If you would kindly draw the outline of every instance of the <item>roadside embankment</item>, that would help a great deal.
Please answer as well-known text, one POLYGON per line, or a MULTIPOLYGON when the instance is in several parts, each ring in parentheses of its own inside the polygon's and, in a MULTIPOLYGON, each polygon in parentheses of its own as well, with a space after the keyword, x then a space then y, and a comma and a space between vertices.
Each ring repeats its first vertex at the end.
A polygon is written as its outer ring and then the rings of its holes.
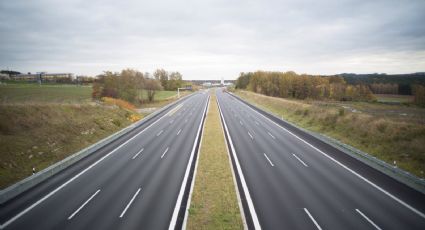
POLYGON ((403 105, 386 105, 378 103, 352 102, 312 101, 293 100, 271 97, 245 91, 237 91, 236 94, 249 102, 305 129, 320 133, 333 138, 367 153, 392 165, 405 170, 421 178, 425 178, 425 133, 425 109, 417 107, 411 107, 403 105))

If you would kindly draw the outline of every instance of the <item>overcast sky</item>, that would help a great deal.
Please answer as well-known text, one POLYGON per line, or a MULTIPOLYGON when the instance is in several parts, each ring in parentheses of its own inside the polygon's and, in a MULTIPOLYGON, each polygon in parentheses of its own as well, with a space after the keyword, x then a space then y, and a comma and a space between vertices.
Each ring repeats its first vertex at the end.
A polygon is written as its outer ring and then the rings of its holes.
POLYGON ((98 0, 0 0, 0 69, 11 69, 23 72, 69 72, 94 76, 106 70, 118 71, 124 68, 133 68, 145 72, 151 72, 157 68, 181 72, 185 79, 234 79, 242 72, 262 70, 294 71, 298 73, 321 74, 332 74, 345 72, 364 73, 405 73, 425 71, 425 0, 303 0, 237 0, 201 0, 179 1, 145 0, 98 0))

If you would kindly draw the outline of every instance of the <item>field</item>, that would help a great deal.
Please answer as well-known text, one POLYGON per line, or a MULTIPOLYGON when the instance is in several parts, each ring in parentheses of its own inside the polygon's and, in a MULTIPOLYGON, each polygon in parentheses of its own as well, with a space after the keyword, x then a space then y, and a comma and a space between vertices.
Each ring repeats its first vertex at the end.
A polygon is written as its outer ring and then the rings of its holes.
POLYGON ((425 164, 425 109, 420 107, 398 104, 354 102, 316 101, 291 100, 279 98, 270 97, 245 91, 236 91, 238 95, 254 104, 304 128, 321 133, 325 134, 368 153, 391 164, 395 161, 397 166, 418 176, 424 178, 425 164))
POLYGON ((217 104, 214 95, 212 95, 210 102, 203 136, 194 188, 190 208, 187 229, 243 229, 243 225, 239 210, 235 188, 224 138, 217 104))
MULTIPOLYGON (((110 105, 105 102, 93 102, 91 98, 92 89, 90 86, 58 85, 47 84, 43 85, 19 83, 21 84, 0 84, 0 190, 32 174, 32 167, 39 171, 56 162, 61 160, 74 153, 127 126, 135 121, 134 117, 144 117, 131 110, 110 105)), ((177 92, 157 91, 157 102, 145 105, 149 107, 160 107, 176 99, 171 97, 177 92)))
POLYGON ((413 102, 414 98, 413 96, 407 95, 402 95, 384 94, 374 94, 377 99, 378 102, 385 103, 394 103, 398 104, 405 103, 409 103, 413 102))
POLYGON ((91 94, 92 90, 90 86, 61 85, 42 85, 40 86, 36 84, 10 84, 6 85, 0 85, 0 103, 4 104, 8 103, 41 103, 45 102, 50 103, 80 103, 87 102, 91 100, 91 94))
MULTIPOLYGON (((159 101, 166 100, 172 97, 176 97, 177 95, 177 91, 157 91, 155 94, 155 101, 159 101)), ((142 96, 145 100, 147 97, 147 91, 143 90, 142 92, 142 96)))
MULTIPOLYGON (((0 103, 41 103, 45 102, 48 103, 79 103, 90 102, 92 90, 91 86, 62 85, 56 85, 48 84, 39 86, 38 84, 8 84, 6 85, 0 85, 0 103)), ((155 103, 175 99, 172 97, 177 97, 177 91, 157 91, 155 95, 155 103)), ((147 93, 144 89, 142 92, 142 96, 146 101, 147 97, 147 93)), ((187 92, 181 92, 181 96, 187 94, 187 92)))

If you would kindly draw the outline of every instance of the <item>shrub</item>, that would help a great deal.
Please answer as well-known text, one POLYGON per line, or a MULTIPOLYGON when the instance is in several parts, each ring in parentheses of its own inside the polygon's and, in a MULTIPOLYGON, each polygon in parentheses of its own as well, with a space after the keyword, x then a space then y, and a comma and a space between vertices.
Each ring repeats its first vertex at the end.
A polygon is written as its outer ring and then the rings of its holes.
POLYGON ((142 117, 138 114, 132 114, 128 117, 128 121, 129 120, 134 123, 135 122, 140 120, 141 118, 142 117))
POLYGON ((137 108, 134 105, 126 101, 119 99, 112 98, 108 97, 102 97, 102 101, 106 103, 106 104, 120 106, 118 107, 134 111, 137 108))

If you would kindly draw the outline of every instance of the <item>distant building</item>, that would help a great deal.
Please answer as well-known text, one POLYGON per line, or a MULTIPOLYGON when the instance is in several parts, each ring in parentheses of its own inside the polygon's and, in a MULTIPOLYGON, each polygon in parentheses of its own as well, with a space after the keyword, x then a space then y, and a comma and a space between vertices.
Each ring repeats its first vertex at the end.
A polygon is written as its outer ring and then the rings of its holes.
POLYGON ((207 87, 211 87, 212 85, 212 83, 210 82, 204 82, 202 85, 202 86, 207 87))
POLYGON ((219 84, 219 85, 223 83, 225 84, 232 83, 234 84, 236 81, 237 80, 226 80, 222 82, 222 80, 187 80, 190 82, 196 85, 204 85, 205 83, 214 84, 219 84))
POLYGON ((10 78, 8 74, 6 74, 0 73, 0 80, 9 80, 10 78))
POLYGON ((65 83, 69 83, 73 81, 74 77, 75 76, 71 73, 50 73, 40 72, 42 73, 30 74, 20 74, 13 76, 11 76, 11 80, 22 81, 37 81, 41 80, 43 82, 50 82, 65 83))

